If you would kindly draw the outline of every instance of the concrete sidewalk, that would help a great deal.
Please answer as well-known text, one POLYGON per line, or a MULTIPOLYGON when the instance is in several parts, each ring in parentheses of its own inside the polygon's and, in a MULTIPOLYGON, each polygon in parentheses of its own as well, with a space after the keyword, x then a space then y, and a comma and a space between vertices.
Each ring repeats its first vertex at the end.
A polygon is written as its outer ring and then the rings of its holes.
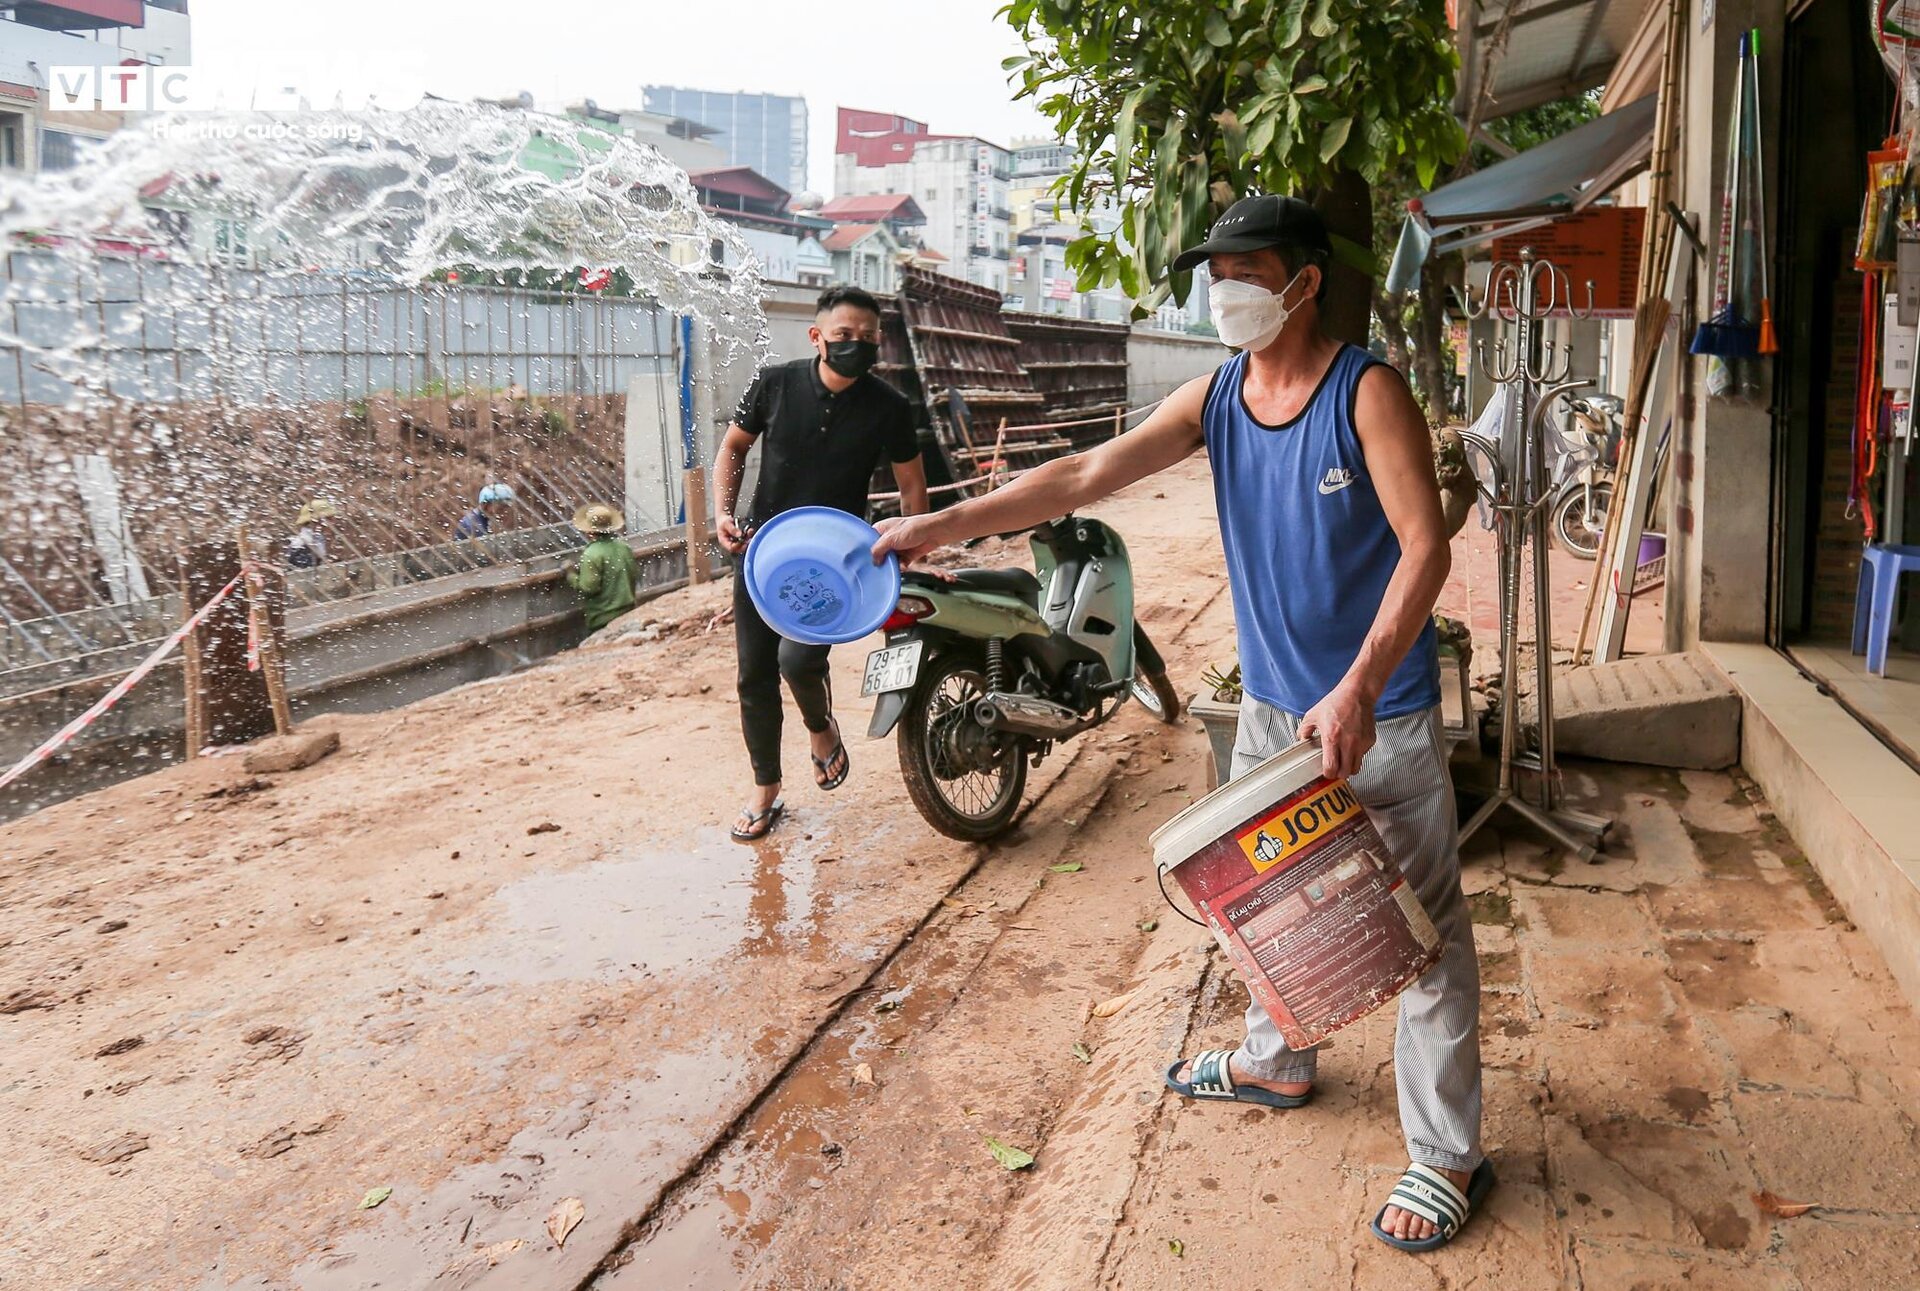
MULTIPOLYGON (((1206 934, 1167 911, 1149 878, 1147 834, 1201 789, 1206 744, 1198 731, 1137 726, 1098 741, 1057 811, 994 855, 875 984, 894 1011, 853 1010, 834 1023, 722 1154, 682 1189, 598 1287, 847 1291, 912 1282, 944 1288, 1355 1288, 1876 1288, 1920 1285, 1915 1108, 1920 1105, 1920 1028, 1873 949, 1847 922, 1763 804, 1733 775, 1576 763, 1566 777, 1574 804, 1618 819, 1605 864, 1572 864, 1504 818, 1472 841, 1465 868, 1482 962, 1487 1145, 1502 1179, 1488 1207, 1447 1251, 1423 1258, 1391 1251, 1366 1231, 1405 1161, 1395 1116, 1390 1009, 1333 1038, 1315 1103, 1294 1112, 1183 1103, 1160 1087, 1161 1072, 1184 1053, 1238 1043, 1245 993, 1206 934), (1819 1207, 1796 1219, 1770 1219, 1751 1199, 1760 1189, 1819 1207), (987 1153, 988 1136, 1034 1153, 1032 1167, 1008 1172, 987 1153), (1062 874, 1035 863, 1035 852, 1085 867, 1062 874), (1095 1003, 1123 999, 1111 1018, 1091 1017, 1095 1003)), ((1162 647, 1184 683, 1233 655, 1231 609, 1222 596, 1162 647)), ((1472 534, 1458 539, 1456 569, 1476 568, 1472 534)), ((1205 519, 1167 517, 1166 542, 1205 519)))
MULTIPOLYGON (((1571 867, 1533 838, 1484 834, 1470 848, 1467 879, 1483 966, 1486 1141, 1502 1180, 1487 1210, 1442 1254, 1414 1259, 1380 1245, 1365 1229, 1405 1162, 1396 1124, 1389 1010, 1336 1037, 1321 1064, 1319 1098, 1298 1112, 1188 1105, 1159 1095, 1138 1113, 1147 1148, 1095 1273, 1046 1285, 1312 1287, 1904 1287, 1920 1284, 1920 1167, 1913 1116, 1920 1099, 1920 1030, 1875 953, 1839 913, 1783 832, 1736 778, 1606 767, 1576 786, 1583 805, 1617 815, 1622 835, 1605 865, 1571 867), (1772 1220, 1751 1199, 1760 1190, 1819 1206, 1800 1218, 1772 1220)), ((1191 1033, 1159 1054, 1237 1043, 1244 993, 1205 942, 1180 929, 1174 964, 1147 974, 1173 1008, 1143 1010, 1121 1029, 1172 1033, 1192 1000, 1191 1033)), ((1128 1073, 1145 1092, 1151 1072, 1128 1073)))

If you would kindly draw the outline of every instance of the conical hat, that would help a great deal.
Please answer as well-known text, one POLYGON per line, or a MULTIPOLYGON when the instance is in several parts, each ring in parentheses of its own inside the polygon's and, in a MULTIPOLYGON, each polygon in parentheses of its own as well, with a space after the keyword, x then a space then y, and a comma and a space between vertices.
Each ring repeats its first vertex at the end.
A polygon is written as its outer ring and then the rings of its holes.
POLYGON ((574 527, 587 534, 609 534, 618 532, 623 526, 621 514, 611 506, 598 503, 590 503, 579 508, 573 518, 574 527))

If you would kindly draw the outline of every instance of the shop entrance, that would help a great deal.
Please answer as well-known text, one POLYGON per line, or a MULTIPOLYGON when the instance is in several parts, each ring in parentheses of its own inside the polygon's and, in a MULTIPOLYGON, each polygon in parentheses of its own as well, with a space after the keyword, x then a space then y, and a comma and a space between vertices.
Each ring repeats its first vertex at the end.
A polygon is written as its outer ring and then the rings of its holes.
MULTIPOLYGON (((1808 0, 1791 11, 1786 32, 1779 211, 1780 354, 1777 367, 1774 429, 1772 585, 1769 606, 1771 640, 1826 685, 1851 711, 1911 762, 1920 767, 1920 577, 1914 578, 1896 615, 1886 678, 1872 677, 1850 648, 1864 529, 1859 509, 1848 502, 1855 464, 1856 398, 1865 309, 1869 278, 1855 268, 1868 153, 1881 147, 1892 126, 1896 92, 1871 38, 1867 6, 1847 0, 1808 0)), ((1913 493, 1912 471, 1883 452, 1879 471, 1867 484, 1882 515, 1881 542, 1920 543, 1920 506, 1884 508, 1889 467, 1900 473, 1903 494, 1913 493)), ((1911 387, 1892 396, 1909 400, 1911 387)))

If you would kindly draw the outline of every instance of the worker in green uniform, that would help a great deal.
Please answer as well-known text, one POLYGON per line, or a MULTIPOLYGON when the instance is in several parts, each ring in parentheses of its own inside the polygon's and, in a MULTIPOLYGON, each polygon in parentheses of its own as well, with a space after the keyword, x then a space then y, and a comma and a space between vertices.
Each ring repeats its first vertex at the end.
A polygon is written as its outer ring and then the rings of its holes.
POLYGON ((576 512, 572 523, 591 540, 567 574, 568 584, 584 596, 587 631, 594 632, 634 607, 635 559, 628 544, 617 536, 622 526, 621 514, 609 505, 587 503, 576 512))

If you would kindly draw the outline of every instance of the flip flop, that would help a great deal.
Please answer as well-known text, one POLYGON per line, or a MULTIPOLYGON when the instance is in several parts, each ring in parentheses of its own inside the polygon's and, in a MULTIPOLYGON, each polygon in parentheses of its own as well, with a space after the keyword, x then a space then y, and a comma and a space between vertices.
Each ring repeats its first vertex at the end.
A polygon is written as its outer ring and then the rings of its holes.
MULTIPOLYGON (((815 757, 811 759, 818 773, 823 779, 817 778, 816 783, 821 790, 831 792, 844 784, 850 774, 851 764, 843 739, 839 739, 834 750, 824 759, 815 757), (842 769, 835 776, 829 769, 837 761, 842 769)), ((835 730, 837 736, 839 728, 836 719, 835 730)))
POLYGON ((1418 1163, 1411 1164, 1371 1224, 1374 1236, 1397 1249, 1413 1253, 1432 1252, 1450 1242, 1484 1200, 1496 1182, 1491 1162, 1483 1158, 1470 1177, 1465 1194, 1438 1170, 1418 1163), (1413 1240, 1397 1238, 1384 1229, 1383 1222, 1387 1206, 1396 1206, 1435 1225, 1438 1231, 1428 1238, 1413 1240))
POLYGON ((755 842, 766 837, 784 813, 784 803, 777 800, 761 812, 742 810, 747 822, 745 828, 737 823, 730 831, 731 838, 738 842, 755 842))
POLYGON ((1311 1100, 1311 1091, 1294 1096, 1254 1086, 1236 1087, 1231 1079, 1228 1061, 1234 1050, 1209 1050, 1196 1055, 1191 1061, 1191 1078, 1188 1082, 1177 1079, 1177 1072, 1188 1060, 1177 1061, 1168 1068, 1165 1075, 1165 1084, 1176 1093, 1195 1100, 1234 1101, 1282 1109, 1291 1109, 1303 1106, 1311 1100))

